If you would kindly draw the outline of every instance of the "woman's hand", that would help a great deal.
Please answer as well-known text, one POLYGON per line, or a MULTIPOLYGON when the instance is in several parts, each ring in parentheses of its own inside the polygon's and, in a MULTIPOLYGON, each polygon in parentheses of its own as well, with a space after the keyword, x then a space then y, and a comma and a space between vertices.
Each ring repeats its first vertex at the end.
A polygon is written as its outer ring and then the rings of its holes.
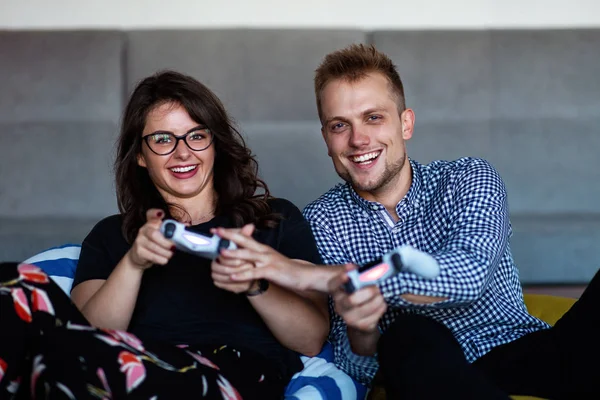
POLYGON ((326 295, 310 290, 302 290, 309 287, 309 283, 328 280, 322 278, 329 272, 328 267, 320 268, 325 274, 315 274, 313 269, 318 267, 306 261, 290 259, 269 246, 258 242, 249 235, 242 233, 254 229, 253 225, 248 225, 240 229, 228 229, 218 228, 211 231, 217 235, 233 242, 239 247, 235 250, 221 250, 220 258, 237 259, 240 267, 224 267, 223 274, 228 275, 231 283, 254 283, 260 277, 271 282, 268 289, 262 295, 249 297, 249 301, 279 342, 292 350, 308 356, 314 356, 320 352, 329 331, 329 315, 326 295), (253 268, 243 268, 244 263, 253 263, 253 268), (261 276, 253 276, 257 271, 266 272, 261 276))
MULTIPOLYGON (((253 264, 256 268, 224 269, 222 273, 230 275, 231 280, 237 282, 253 282, 259 279, 266 279, 278 285, 294 291, 301 292, 308 290, 314 290, 324 293, 328 291, 327 282, 344 267, 338 266, 318 266, 303 260, 291 259, 281 254, 271 247, 260 243, 250 237, 241 234, 241 231, 221 228, 215 228, 214 233, 237 244, 238 249, 221 251, 222 257, 226 257, 253 264)), ((248 225, 241 229, 247 229, 248 225)))
MULTIPOLYGON (((221 254, 211 263, 211 274, 214 284, 219 288, 230 291, 234 293, 242 293, 256 288, 257 284, 256 280, 238 281, 233 281, 230 275, 255 268, 254 264, 237 258, 231 257, 221 254)), ((225 229, 228 231, 234 232, 250 239, 254 229, 254 225, 247 225, 240 229, 225 229)))
POLYGON ((146 213, 147 222, 139 229, 137 236, 132 246, 126 255, 133 266, 137 267, 144 270, 155 264, 166 265, 171 258, 175 247, 172 241, 164 237, 160 230, 162 219, 165 215, 163 211, 158 209, 149 209, 146 213))

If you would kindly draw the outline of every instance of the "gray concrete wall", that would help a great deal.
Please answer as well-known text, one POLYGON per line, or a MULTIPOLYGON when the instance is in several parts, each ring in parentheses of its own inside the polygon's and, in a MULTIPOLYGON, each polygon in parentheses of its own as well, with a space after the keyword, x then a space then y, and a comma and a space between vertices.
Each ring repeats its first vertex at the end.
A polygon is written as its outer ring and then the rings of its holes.
POLYGON ((137 31, 0 32, 0 134, 3 150, 0 159, 0 260, 22 260, 49 246, 80 241, 96 220, 116 211, 112 170, 115 137, 125 98, 138 80, 164 67, 192 74, 213 89, 224 101, 260 161, 261 171, 274 195, 288 198, 302 207, 338 181, 321 139, 312 89, 313 71, 326 53, 354 42, 374 43, 393 58, 405 83, 407 104, 416 111, 417 121, 414 137, 409 143, 409 155, 420 162, 466 156, 485 157, 495 165, 507 183, 514 233, 511 244, 524 283, 586 282, 600 266, 600 80, 600 30, 575 30, 431 32, 332 30, 157 30, 137 31))

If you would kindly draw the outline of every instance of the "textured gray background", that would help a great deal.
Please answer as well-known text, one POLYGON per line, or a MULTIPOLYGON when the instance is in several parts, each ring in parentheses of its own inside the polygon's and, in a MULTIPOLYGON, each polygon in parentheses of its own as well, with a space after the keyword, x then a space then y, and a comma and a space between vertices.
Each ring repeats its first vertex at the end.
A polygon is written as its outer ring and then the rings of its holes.
POLYGON ((485 157, 497 167, 507 184, 514 234, 511 244, 524 283, 579 283, 588 281, 600 265, 600 79, 600 30, 476 31, 400 31, 217 29, 205 30, 0 32, 0 136, 3 144, 0 165, 0 261, 21 260, 51 246, 80 241, 97 220, 116 211, 112 173, 114 142, 124 101, 138 80, 162 68, 173 68, 193 75, 208 85, 222 98, 260 161, 261 171, 274 195, 289 198, 301 208, 338 181, 320 135, 312 86, 313 71, 326 53, 351 43, 374 43, 393 58, 404 81, 408 105, 414 109, 418 118, 415 133, 409 144, 409 155, 420 162, 469 156, 485 157))

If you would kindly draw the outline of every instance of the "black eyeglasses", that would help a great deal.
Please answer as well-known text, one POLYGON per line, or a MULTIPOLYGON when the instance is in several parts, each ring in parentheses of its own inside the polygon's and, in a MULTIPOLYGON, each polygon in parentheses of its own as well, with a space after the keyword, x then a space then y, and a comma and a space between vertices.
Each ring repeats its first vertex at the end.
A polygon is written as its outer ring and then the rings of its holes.
POLYGON ((180 140, 183 140, 190 149, 194 151, 201 151, 206 149, 212 144, 213 136, 209 128, 197 128, 183 135, 177 136, 169 132, 157 132, 141 137, 146 143, 151 151, 158 155, 167 155, 174 152, 180 140))

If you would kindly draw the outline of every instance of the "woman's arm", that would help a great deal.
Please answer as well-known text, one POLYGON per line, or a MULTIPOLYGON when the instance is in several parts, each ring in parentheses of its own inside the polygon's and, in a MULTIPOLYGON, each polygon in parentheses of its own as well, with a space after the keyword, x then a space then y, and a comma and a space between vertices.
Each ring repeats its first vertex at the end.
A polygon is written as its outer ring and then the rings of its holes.
POLYGON ((74 287, 71 293, 72 300, 89 322, 94 326, 110 329, 121 330, 127 330, 134 310, 138 295, 144 270, 155 264, 165 265, 172 256, 172 242, 166 239, 159 231, 162 217, 164 213, 159 210, 153 209, 148 211, 146 224, 140 229, 132 247, 123 257, 106 280, 98 279, 87 280, 74 287))
MULTIPOLYGON (((250 302, 269 328, 275 337, 285 346, 304 355, 313 356, 320 352, 329 332, 329 316, 327 300, 327 295, 316 291, 287 289, 271 282, 268 289, 262 294, 248 297, 250 302)), ((303 260, 291 260, 269 246, 258 243, 251 236, 253 226, 245 226, 242 230, 218 228, 215 232, 220 236, 233 241, 244 249, 231 252, 223 252, 219 258, 212 263, 213 279, 218 287, 239 293, 255 288, 256 284, 255 280, 239 281, 233 280, 231 275, 239 271, 270 266, 275 266, 287 271, 310 264, 303 260), (253 261, 243 260, 236 255, 238 251, 250 252, 254 257, 253 261)))
POLYGON ((107 280, 101 280, 97 279, 85 281, 73 288, 71 295, 72 300, 92 326, 110 329, 121 330, 127 330, 135 305, 139 291, 143 270, 133 265, 127 253, 111 273, 107 280))
POLYGON ((329 332, 329 319, 327 297, 316 292, 309 298, 300 295, 270 282, 269 288, 260 295, 248 297, 250 302, 274 335, 284 346, 307 356, 315 356, 320 352, 329 332))

